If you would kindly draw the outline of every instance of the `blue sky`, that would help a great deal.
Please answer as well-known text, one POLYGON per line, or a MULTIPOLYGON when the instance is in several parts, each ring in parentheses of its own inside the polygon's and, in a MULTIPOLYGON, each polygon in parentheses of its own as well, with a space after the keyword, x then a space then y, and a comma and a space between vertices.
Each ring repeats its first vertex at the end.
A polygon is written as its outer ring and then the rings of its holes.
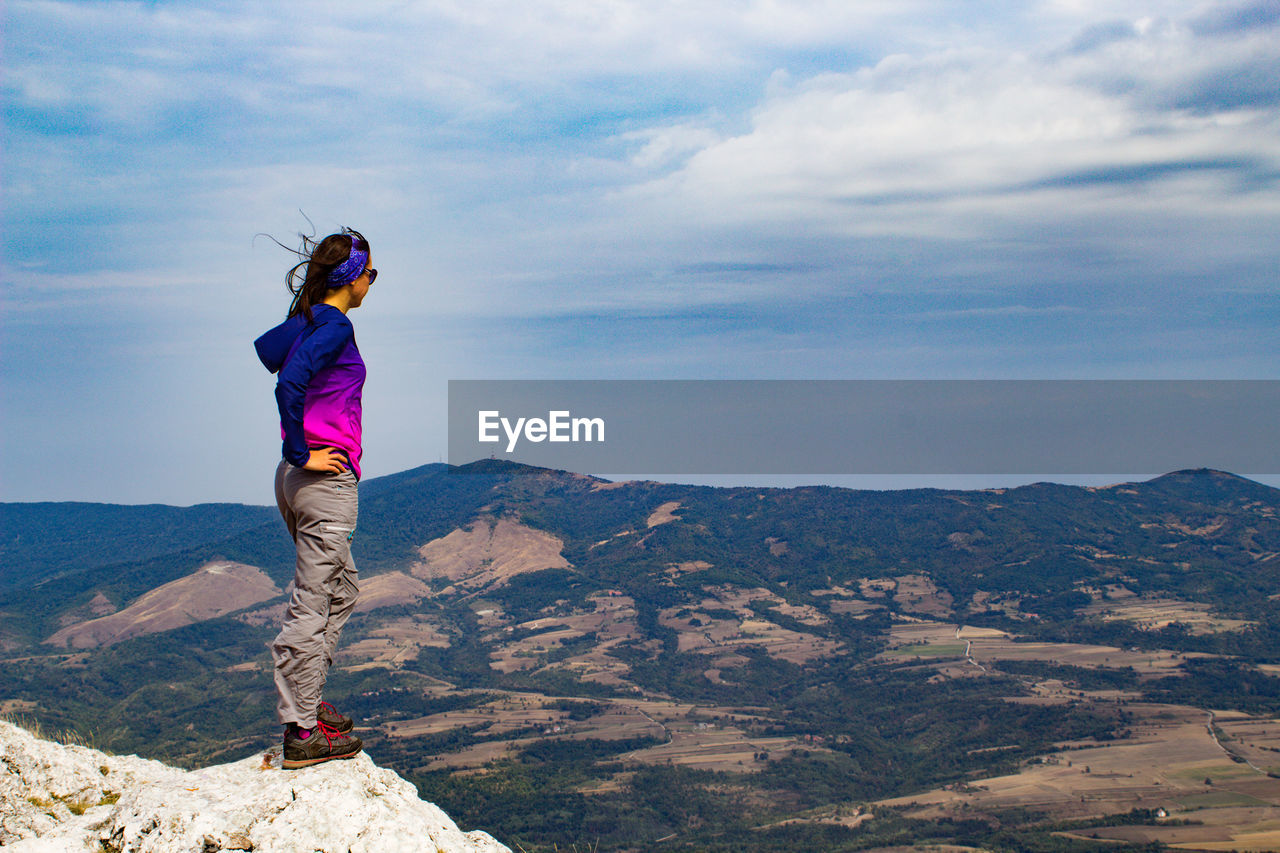
POLYGON ((278 451, 271 378, 254 360, 250 341, 284 314, 289 256, 259 232, 293 245, 300 230, 356 226, 370 238, 380 276, 367 303, 351 316, 371 374, 365 393, 365 475, 389 474, 445 455, 446 380, 468 378, 1278 378, 1280 226, 1280 3, 1058 0, 1001 3, 813 0, 504 0, 290 4, 11 0, 4 7, 3 267, 0 276, 1 499, 192 503, 214 499, 266 503, 278 451))

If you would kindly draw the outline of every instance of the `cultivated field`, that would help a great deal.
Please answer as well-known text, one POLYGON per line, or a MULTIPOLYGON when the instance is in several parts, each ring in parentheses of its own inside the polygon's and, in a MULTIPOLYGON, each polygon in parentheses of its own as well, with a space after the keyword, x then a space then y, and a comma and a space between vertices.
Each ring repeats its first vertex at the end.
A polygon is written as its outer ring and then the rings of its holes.
MULTIPOLYGON (((1280 849, 1280 781, 1266 774, 1280 771, 1280 720, 1143 702, 1138 690, 1091 689, 1010 669, 1030 693, 1006 699, 1015 704, 1122 703, 1134 720, 1125 736, 1115 741, 1061 743, 1014 774, 987 778, 878 803, 921 817, 969 817, 1019 807, 1057 819, 1090 818, 1143 809, 1164 809, 1170 821, 1195 820, 1196 825, 1123 826, 1087 830, 1089 840, 1141 843, 1154 840, 1189 849, 1280 849)), ((613 590, 594 595, 586 609, 513 623, 498 605, 476 595, 468 599, 491 649, 489 666, 504 673, 558 671, 635 692, 634 697, 591 699, 502 691, 484 705, 410 719, 368 721, 383 735, 397 739, 458 733, 457 748, 430 756, 425 767, 483 774, 487 766, 541 740, 651 740, 651 744, 609 758, 623 766, 668 765, 733 773, 755 773, 788 753, 826 751, 821 739, 753 735, 761 721, 750 709, 690 705, 633 686, 628 664, 608 654, 612 648, 644 640, 633 599, 613 590), (582 719, 582 702, 596 703, 597 711, 582 719)), ((763 588, 704 585, 702 600, 658 611, 659 625, 676 632, 679 651, 709 655, 712 664, 703 675, 719 684, 724 671, 748 662, 743 650, 753 647, 797 665, 843 652, 842 644, 819 635, 835 613, 867 614, 890 604, 896 607, 880 664, 925 666, 937 680, 1002 675, 1002 662, 1034 662, 1092 669, 1131 669, 1142 680, 1176 674, 1193 654, 1071 643, 1027 642, 1008 632, 937 618, 952 613, 952 605, 924 575, 907 574, 821 590, 817 605, 796 605, 763 588)), ((1243 624, 1213 618, 1206 609, 1182 602, 1142 599, 1119 585, 1095 593, 1097 613, 1152 629, 1177 620, 1199 632, 1234 630, 1243 624)), ((396 620, 341 653, 350 667, 409 666, 421 646, 447 644, 446 633, 420 618, 396 620)), ((475 524, 456 540, 472 551, 469 563, 452 567, 455 581, 474 582, 476 571, 494 575, 492 533, 475 524)), ((870 803, 835 803, 793 820, 855 825, 868 818, 870 803)), ((522 544, 519 571, 549 560, 552 546, 526 529, 503 531, 508 545, 522 544)), ((672 581, 712 568, 704 561, 671 564, 665 573, 672 581)), ((609 779, 593 781, 584 791, 617 791, 631 771, 623 769, 609 779)), ((672 523, 680 506, 660 505, 648 520, 650 526, 672 523)), ((388 596, 418 594, 398 578, 387 584, 388 596)), ((656 653, 656 640, 634 647, 656 653)), ((982 606, 1016 606, 992 600, 982 606)), ((469 692, 447 688, 437 695, 469 692)))
POLYGON ((339 647, 336 657, 338 663, 353 671, 377 667, 397 669, 416 659, 421 648, 428 647, 444 648, 450 644, 447 635, 423 616, 415 615, 392 621, 378 627, 364 638, 350 644, 339 647))
POLYGON ((740 726, 758 719, 751 714, 719 708, 698 708, 688 704, 650 700, 598 700, 603 710, 584 720, 572 720, 568 712, 553 707, 560 699, 529 693, 506 693, 486 705, 413 719, 379 723, 373 727, 394 739, 436 734, 464 728, 480 731, 486 742, 433 756, 428 766, 475 770, 526 745, 542 739, 583 740, 617 740, 651 738, 661 743, 622 754, 616 760, 649 764, 680 765, 695 769, 740 772, 759 771, 769 760, 796 749, 821 749, 808 741, 787 737, 752 737, 740 726))
MULTIPOLYGON (((1214 736, 1207 713, 1185 707, 1134 703, 1126 708, 1140 717, 1130 737, 1117 742, 1066 744, 1014 775, 974 780, 966 785, 881 802, 920 816, 962 815, 987 810, 1023 808, 1044 812, 1056 818, 1096 817, 1140 808, 1165 810, 1171 820, 1194 819, 1203 826, 1137 826, 1090 829, 1087 837, 1142 842, 1155 840, 1196 849, 1268 849, 1270 834, 1280 829, 1280 781, 1235 759, 1214 736), (1223 846, 1203 846, 1208 840, 1223 846)), ((1249 750, 1264 748, 1280 735, 1280 721, 1257 719, 1238 714, 1217 722, 1232 729, 1249 750)))
POLYGON ((1215 616, 1203 605, 1181 601, 1130 597, 1119 600, 1099 600, 1081 612, 1099 616, 1105 620, 1129 622, 1144 630, 1158 630, 1174 623, 1183 624, 1193 634, 1207 634, 1240 630, 1254 624, 1248 621, 1215 616))

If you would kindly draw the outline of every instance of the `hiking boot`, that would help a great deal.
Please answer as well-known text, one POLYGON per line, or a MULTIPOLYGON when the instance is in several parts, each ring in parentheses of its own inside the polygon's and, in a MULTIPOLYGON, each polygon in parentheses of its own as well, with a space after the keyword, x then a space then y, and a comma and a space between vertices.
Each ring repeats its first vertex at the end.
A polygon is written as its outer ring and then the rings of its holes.
POLYGON ((352 719, 339 713, 335 706, 327 702, 321 702, 317 710, 317 719, 338 732, 344 734, 351 731, 354 725, 352 719))
POLYGON ((282 769, 295 769, 337 759, 350 759, 360 752, 363 744, 358 737, 340 733, 325 723, 318 722, 316 727, 308 732, 293 725, 289 727, 284 738, 282 769))

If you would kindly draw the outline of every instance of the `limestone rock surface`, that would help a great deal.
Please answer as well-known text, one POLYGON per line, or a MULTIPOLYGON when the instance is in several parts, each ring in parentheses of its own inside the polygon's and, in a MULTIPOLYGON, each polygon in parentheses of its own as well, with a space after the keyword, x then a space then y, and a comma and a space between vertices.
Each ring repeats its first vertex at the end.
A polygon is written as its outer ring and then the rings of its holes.
POLYGON ((112 756, 89 748, 46 741, 11 723, 0 722, 0 848, 17 853, 84 851, 127 853, 182 853, 248 849, 260 853, 323 851, 327 853, 417 853, 510 853, 509 849, 483 832, 462 832, 441 809, 420 799, 414 786, 390 770, 377 767, 367 754, 293 771, 281 771, 279 748, 235 762, 189 771, 132 756, 112 756))

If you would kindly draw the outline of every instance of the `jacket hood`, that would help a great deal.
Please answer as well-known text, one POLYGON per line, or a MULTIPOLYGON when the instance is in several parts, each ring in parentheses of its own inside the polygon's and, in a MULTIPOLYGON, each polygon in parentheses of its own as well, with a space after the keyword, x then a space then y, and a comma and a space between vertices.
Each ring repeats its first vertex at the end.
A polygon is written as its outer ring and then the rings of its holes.
POLYGON ((332 323, 350 326, 346 316, 338 309, 325 303, 313 307, 313 321, 309 324, 303 314, 295 315, 262 335, 253 343, 259 358, 268 371, 275 374, 282 369, 295 343, 310 325, 317 327, 332 323))
POLYGON ((299 314, 288 319, 262 335, 254 341, 254 346, 259 358, 269 372, 276 373, 282 368, 289 353, 298 337, 308 324, 305 316, 299 314))

